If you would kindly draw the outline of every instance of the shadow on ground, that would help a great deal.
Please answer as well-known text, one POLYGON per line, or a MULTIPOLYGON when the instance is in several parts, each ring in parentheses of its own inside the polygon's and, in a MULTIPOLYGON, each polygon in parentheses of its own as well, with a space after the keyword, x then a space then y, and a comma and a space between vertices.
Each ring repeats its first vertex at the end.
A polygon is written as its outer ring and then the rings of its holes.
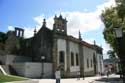
POLYGON ((120 78, 112 78, 108 77, 110 78, 106 77, 104 77, 95 81, 102 83, 100 82, 102 82, 115 83, 122 83, 122 79, 120 78))

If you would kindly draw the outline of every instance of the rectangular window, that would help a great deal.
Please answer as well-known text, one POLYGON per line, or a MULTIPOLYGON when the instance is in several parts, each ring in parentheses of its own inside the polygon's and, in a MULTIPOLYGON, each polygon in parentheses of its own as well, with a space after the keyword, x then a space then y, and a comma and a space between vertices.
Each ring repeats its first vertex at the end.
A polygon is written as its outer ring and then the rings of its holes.
POLYGON ((74 55, 72 51, 71 54, 71 66, 74 66, 74 55))
POLYGON ((91 67, 93 67, 93 62, 91 58, 91 67))
POLYGON ((79 63, 79 57, 77 53, 76 55, 76 64, 78 67, 79 63))
POLYGON ((89 68, 89 59, 87 59, 87 68, 89 68))
POLYGON ((60 63, 64 63, 64 53, 65 52, 61 51, 59 53, 59 59, 60 63))

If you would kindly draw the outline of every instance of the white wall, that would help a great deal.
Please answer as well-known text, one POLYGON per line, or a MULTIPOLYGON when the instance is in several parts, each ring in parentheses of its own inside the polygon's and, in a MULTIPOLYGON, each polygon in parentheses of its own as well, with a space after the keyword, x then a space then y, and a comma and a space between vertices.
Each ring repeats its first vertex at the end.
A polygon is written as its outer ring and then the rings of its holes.
POLYGON ((93 56, 94 52, 96 55, 95 50, 92 49, 87 47, 83 46, 83 50, 84 60, 84 72, 87 72, 95 70, 94 69, 94 64, 92 64, 92 68, 91 65, 91 59, 93 63, 93 56), (89 61, 89 69, 87 66, 87 58, 89 61))
POLYGON ((100 54, 97 54, 97 59, 96 57, 97 61, 97 73, 99 74, 101 72, 100 59, 100 54))
POLYGON ((104 72, 103 61, 102 55, 97 53, 97 73, 103 73, 104 72))
POLYGON ((70 50, 69 48, 70 54, 70 71, 72 72, 76 72, 80 71, 80 67, 77 65, 76 64, 76 55, 77 53, 79 57, 79 44, 71 41, 69 41, 70 46, 69 44, 70 48, 69 46, 70 50), (74 56, 74 66, 71 65, 71 52, 73 52, 74 56))
POLYGON ((104 71, 104 66, 103 59, 103 55, 101 55, 101 69, 102 67, 101 73, 105 72, 104 71))
MULTIPOLYGON (((70 70, 71 72, 75 72, 80 71, 80 70, 79 66, 76 66, 76 55, 75 57, 76 53, 79 54, 79 52, 78 48, 79 48, 77 43, 71 41, 67 41, 69 42, 69 47, 70 55, 67 55, 66 52, 66 40, 64 39, 58 39, 57 41, 58 45, 57 43, 58 52, 57 50, 58 54, 57 59, 58 57, 57 62, 59 66, 59 53, 60 51, 64 51, 65 55, 65 66, 64 64, 65 68, 65 72, 67 68, 67 56, 71 56, 71 52, 75 53, 74 54, 74 61, 75 65, 74 66, 70 66, 70 70)), ((69 58, 71 59, 71 57, 69 58)), ((71 61, 72 60, 70 60, 70 61, 71 61)), ((71 63, 70 62, 70 64, 71 64, 71 63)))
MULTIPOLYGON (((76 54, 80 55, 79 54, 79 44, 75 42, 71 41, 68 41, 69 45, 69 50, 70 54, 68 55, 66 55, 67 54, 66 51, 66 40, 64 39, 58 39, 57 42, 57 49, 58 47, 57 51, 58 53, 57 60, 58 66, 59 64, 59 53, 60 51, 64 51, 65 54, 65 70, 67 69, 67 56, 70 56, 69 60, 70 62, 70 71, 72 72, 76 72, 80 71, 80 66, 77 66, 76 63, 76 54), (71 65, 71 52, 73 52, 74 56, 74 66, 71 65)), ((96 54, 96 50, 93 49, 85 46, 83 46, 83 51, 84 61, 83 65, 84 63, 84 72, 90 72, 94 71, 94 68, 93 57, 95 53, 95 57, 97 60, 97 71, 100 72, 101 70, 101 66, 100 61, 101 63, 100 57, 101 56, 96 54), (89 69, 87 66, 87 58, 89 61, 89 69), (92 67, 91 65, 92 63, 92 67)))
POLYGON ((57 59, 57 63, 59 66, 59 52, 62 51, 63 51, 65 56, 64 55, 65 60, 64 65, 65 69, 64 67, 65 72, 67 68, 67 62, 66 55, 67 57, 66 52, 66 40, 64 39, 58 39, 57 42, 57 49, 58 47, 57 51, 58 49, 57 53, 58 51, 57 59))

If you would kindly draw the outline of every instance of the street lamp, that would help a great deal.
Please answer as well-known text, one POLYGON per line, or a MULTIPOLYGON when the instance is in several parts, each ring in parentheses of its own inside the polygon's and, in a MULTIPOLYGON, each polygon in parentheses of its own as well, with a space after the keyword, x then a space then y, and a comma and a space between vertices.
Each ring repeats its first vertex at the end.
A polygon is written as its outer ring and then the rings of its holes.
POLYGON ((114 28, 116 38, 122 38, 123 34, 122 28, 114 28))
POLYGON ((125 67, 124 69, 125 63, 125 59, 123 49, 123 42, 122 44, 123 40, 123 29, 121 28, 114 28, 115 35, 117 44, 119 45, 117 46, 118 48, 117 47, 118 56, 120 59, 121 67, 121 71, 120 75, 123 75, 123 83, 125 83, 125 67))
POLYGON ((44 66, 43 61, 44 63, 45 56, 41 56, 42 68, 42 72, 41 75, 43 79, 44 71, 44 66))
POLYGON ((123 36, 123 32, 122 28, 117 28, 119 27, 115 28, 114 27, 115 39, 116 37, 117 48, 118 56, 120 59, 121 60, 122 55, 123 57, 123 53, 122 49, 123 51, 122 46, 123 36))

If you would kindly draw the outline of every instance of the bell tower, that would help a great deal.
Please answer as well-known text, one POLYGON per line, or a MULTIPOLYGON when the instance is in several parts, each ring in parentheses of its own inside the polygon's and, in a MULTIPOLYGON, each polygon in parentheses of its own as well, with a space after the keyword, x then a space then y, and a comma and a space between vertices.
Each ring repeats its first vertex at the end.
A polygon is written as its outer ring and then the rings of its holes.
POLYGON ((65 35, 67 35, 67 22, 66 18, 64 19, 61 14, 58 18, 55 14, 54 20, 53 29, 53 30, 58 33, 65 35))

